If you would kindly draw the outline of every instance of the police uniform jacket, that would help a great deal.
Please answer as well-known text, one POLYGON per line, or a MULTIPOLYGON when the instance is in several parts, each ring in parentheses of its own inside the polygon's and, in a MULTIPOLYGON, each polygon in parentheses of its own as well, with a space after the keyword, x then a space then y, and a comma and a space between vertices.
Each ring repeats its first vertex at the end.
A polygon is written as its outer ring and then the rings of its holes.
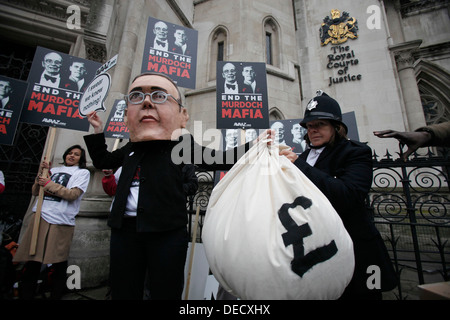
POLYGON ((368 290, 366 283, 369 276, 366 269, 372 265, 380 267, 381 283, 381 289, 385 291, 393 289, 397 282, 395 273, 386 248, 380 234, 376 228, 367 209, 365 201, 372 184, 372 166, 371 149, 367 145, 351 140, 341 139, 332 146, 326 146, 319 156, 314 166, 310 166, 306 161, 310 150, 304 151, 294 163, 322 192, 328 199, 341 218, 345 227, 353 241, 355 258, 355 269, 353 277, 347 289, 353 292, 363 292, 368 290))

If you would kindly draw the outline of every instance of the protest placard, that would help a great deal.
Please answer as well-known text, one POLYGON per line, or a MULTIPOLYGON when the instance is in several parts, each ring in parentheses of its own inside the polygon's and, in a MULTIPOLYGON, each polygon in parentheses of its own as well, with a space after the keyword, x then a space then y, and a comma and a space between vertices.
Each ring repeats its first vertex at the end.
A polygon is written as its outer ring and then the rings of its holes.
POLYGON ((217 110, 216 114, 217 128, 222 129, 229 129, 236 128, 247 129, 251 128, 255 129, 268 128, 269 122, 266 74, 265 63, 247 62, 217 61, 217 110))
POLYGON ((63 53, 41 47, 37 47, 28 79, 28 89, 26 94, 21 116, 20 121, 23 122, 45 126, 51 126, 82 131, 88 131, 89 127, 89 122, 82 118, 79 112, 79 103, 82 96, 88 85, 94 77, 96 71, 101 65, 100 63, 76 57, 63 53))
POLYGON ((121 99, 117 99, 114 104, 107 119, 106 124, 104 129, 104 133, 105 137, 109 138, 124 139, 129 139, 129 131, 124 120, 126 104, 125 100, 121 99))
POLYGON ((106 73, 102 73, 95 78, 88 86, 81 98, 79 105, 79 112, 80 116, 85 117, 92 111, 107 111, 104 103, 108 94, 111 82, 110 76, 106 73))
POLYGON ((167 75, 176 82, 178 86, 195 89, 196 79, 197 51, 198 31, 161 20, 149 17, 148 21, 147 32, 142 63, 141 72, 159 72, 167 75))
POLYGON ((0 76, 0 144, 9 145, 13 144, 15 134, 20 117, 22 109, 24 97, 27 89, 27 82, 2 76, 0 76))

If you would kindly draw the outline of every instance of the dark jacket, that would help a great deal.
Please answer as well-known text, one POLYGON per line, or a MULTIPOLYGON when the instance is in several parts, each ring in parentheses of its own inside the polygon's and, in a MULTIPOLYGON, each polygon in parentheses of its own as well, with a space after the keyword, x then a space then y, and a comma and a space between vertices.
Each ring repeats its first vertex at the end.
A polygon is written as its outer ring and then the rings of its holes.
POLYGON ((341 218, 345 227, 353 241, 355 257, 355 270, 352 280, 347 289, 355 293, 368 291, 366 283, 369 276, 367 268, 372 265, 380 267, 381 281, 381 290, 386 291, 396 288, 397 278, 384 243, 379 232, 375 226, 366 207, 365 201, 372 183, 372 166, 371 149, 367 145, 354 141, 342 139, 336 142, 333 147, 327 146, 322 152, 313 168, 306 161, 310 149, 301 154, 294 164, 317 186, 328 199, 341 218))
POLYGON ((190 135, 184 136, 178 141, 160 141, 130 142, 121 148, 111 152, 107 151, 104 133, 83 136, 94 166, 98 169, 115 168, 122 166, 122 172, 118 181, 115 199, 108 220, 108 225, 113 228, 121 227, 131 183, 135 174, 139 173, 139 191, 137 215, 137 232, 154 232, 178 229, 187 225, 186 195, 183 188, 183 169, 184 163, 192 163, 209 170, 228 170, 248 148, 248 144, 225 153, 206 148, 197 144, 190 135))

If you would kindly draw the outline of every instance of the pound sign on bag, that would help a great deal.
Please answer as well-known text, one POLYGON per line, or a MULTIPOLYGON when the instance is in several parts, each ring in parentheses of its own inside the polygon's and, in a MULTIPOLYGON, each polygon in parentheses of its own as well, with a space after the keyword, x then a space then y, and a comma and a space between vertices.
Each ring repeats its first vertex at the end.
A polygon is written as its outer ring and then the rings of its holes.
POLYGON ((327 245, 314 249, 305 255, 303 240, 304 238, 312 235, 311 229, 308 223, 303 224, 299 226, 292 218, 287 210, 300 206, 307 210, 312 204, 311 199, 301 196, 295 199, 293 203, 283 204, 279 210, 278 215, 282 224, 286 229, 288 231, 282 234, 283 241, 285 246, 293 245, 294 258, 291 263, 291 270, 301 277, 316 264, 326 261, 335 255, 338 250, 334 240, 333 240, 327 245))

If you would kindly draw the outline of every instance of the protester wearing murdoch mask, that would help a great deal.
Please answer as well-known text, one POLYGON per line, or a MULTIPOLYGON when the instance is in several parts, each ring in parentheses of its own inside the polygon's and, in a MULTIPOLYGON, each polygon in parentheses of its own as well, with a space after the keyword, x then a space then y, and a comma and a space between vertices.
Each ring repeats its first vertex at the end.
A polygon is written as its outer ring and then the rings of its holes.
POLYGON ((127 105, 125 115, 125 121, 130 132, 130 142, 112 152, 108 152, 103 131, 103 123, 95 111, 88 115, 88 120, 94 129, 94 134, 83 136, 95 167, 99 169, 122 167, 122 172, 118 181, 115 197, 107 223, 111 228, 110 255, 112 300, 126 299, 143 300, 145 274, 148 270, 150 295, 152 300, 180 300, 183 289, 186 255, 188 246, 186 196, 183 186, 183 170, 185 165, 194 164, 208 170, 229 170, 241 155, 250 148, 250 143, 224 152, 207 148, 196 143, 191 135, 181 133, 189 118, 188 109, 182 102, 180 92, 175 82, 169 77, 161 73, 149 72, 138 75, 132 82, 126 96, 127 105), (132 187, 137 189, 136 205, 130 206, 128 196, 132 187))
POLYGON ((382 299, 381 291, 390 291, 397 286, 397 278, 384 243, 379 232, 372 221, 366 208, 365 201, 372 183, 372 153, 370 147, 362 143, 347 139, 347 127, 342 121, 341 109, 337 101, 321 91, 317 91, 317 95, 308 104, 303 119, 300 124, 307 129, 306 140, 311 148, 298 156, 290 150, 284 150, 279 153, 288 157, 322 192, 328 199, 341 218, 353 242, 355 259, 355 269, 352 279, 340 299, 382 299), (367 273, 369 266, 376 266, 380 268, 381 284, 380 288, 368 288, 367 281, 371 273, 367 273))

